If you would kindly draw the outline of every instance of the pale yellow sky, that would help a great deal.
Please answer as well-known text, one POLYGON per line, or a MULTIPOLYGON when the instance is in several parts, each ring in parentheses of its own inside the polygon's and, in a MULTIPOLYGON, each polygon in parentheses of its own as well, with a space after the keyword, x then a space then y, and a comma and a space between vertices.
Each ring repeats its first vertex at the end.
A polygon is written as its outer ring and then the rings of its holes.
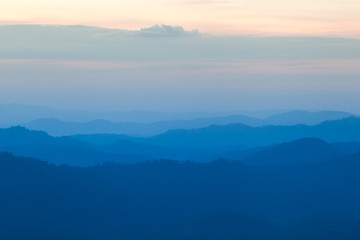
POLYGON ((212 34, 224 34, 228 35, 245 34, 276 35, 330 35, 350 37, 360 37, 360 0, 226 0, 116 0, 5 0, 1 0, 0 17, 0 24, 73 24, 90 25, 114 28, 129 29, 137 29, 157 24, 179 25, 189 30, 193 29, 212 34))

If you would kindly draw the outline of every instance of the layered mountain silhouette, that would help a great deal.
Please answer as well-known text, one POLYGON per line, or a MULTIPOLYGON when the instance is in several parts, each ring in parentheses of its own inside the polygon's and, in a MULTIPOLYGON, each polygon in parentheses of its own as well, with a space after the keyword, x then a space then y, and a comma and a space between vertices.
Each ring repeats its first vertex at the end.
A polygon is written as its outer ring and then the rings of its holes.
POLYGON ((267 167, 249 167, 238 161, 217 161, 209 163, 199 163, 168 161, 163 160, 129 165, 109 163, 92 167, 80 168, 53 165, 34 159, 13 156, 7 153, 0 153, 0 188, 3 195, 0 199, 0 239, 7 239, 136 239, 140 240, 151 239, 163 240, 168 239, 220 239, 230 240, 234 239, 283 240, 292 239, 303 240, 307 239, 328 240, 359 239, 360 215, 360 194, 358 188, 360 181, 360 155, 356 154, 314 164, 306 164, 295 167, 286 165, 267 167))
POLYGON ((98 120, 87 122, 66 122, 51 118, 47 119, 38 119, 22 125, 30 129, 45 131, 52 135, 57 136, 83 134, 95 134, 99 133, 104 134, 121 134, 146 137, 162 133, 172 129, 189 129, 205 127, 215 124, 223 125, 238 122, 243 122, 252 125, 257 125, 260 120, 258 119, 240 115, 226 117, 210 118, 187 120, 181 120, 165 121, 150 123, 117 123, 105 120, 98 120))
POLYGON ((301 125, 289 126, 274 126, 252 127, 242 124, 234 124, 222 126, 215 125, 205 128, 186 130, 171 130, 165 133, 149 138, 143 139, 142 142, 150 143, 163 146, 180 146, 207 147, 231 145, 242 145, 251 147, 271 145, 303 138, 319 138, 329 142, 360 141, 360 118, 352 117, 344 119, 324 122, 314 126, 301 125))
POLYGON ((286 165, 305 164, 322 162, 327 161, 338 158, 347 154, 341 152, 337 150, 331 145, 319 139, 313 138, 304 138, 296 141, 283 143, 275 146, 269 147, 266 149, 253 154, 246 158, 242 160, 244 162, 249 165, 259 166, 260 165, 286 165))
MULTIPOLYGON (((16 104, 0 104, 0 115, 2 116, 0 120, 0 125, 7 127, 14 125, 23 124, 40 119, 56 119, 67 122, 88 122, 97 119, 101 119, 114 122, 127 123, 149 123, 163 121, 176 121, 222 117, 231 116, 239 113, 213 112, 215 113, 201 112, 183 112, 179 113, 173 112, 159 112, 137 111, 92 111, 70 110, 62 110, 39 106, 16 104)), ((266 111, 265 116, 270 115, 266 111)), ((273 111, 269 112, 273 114, 273 111)))
POLYGON ((146 137, 156 135, 174 129, 190 129, 203 128, 212 125, 225 125, 239 123, 254 127, 270 125, 295 125, 299 124, 312 125, 318 124, 327 120, 336 120, 352 116, 351 113, 330 111, 313 112, 301 111, 293 111, 275 115, 262 119, 241 115, 233 115, 217 117, 199 118, 188 120, 159 121, 148 123, 124 122, 114 122, 107 120, 96 120, 85 122, 80 122, 62 121, 55 118, 43 118, 21 124, 21 125, 30 129, 45 131, 51 135, 58 136, 81 134, 102 134, 106 133, 111 134, 121 134, 146 137))
POLYGON ((318 111, 314 112, 302 111, 292 111, 273 115, 264 119, 262 125, 298 125, 296 124, 313 125, 320 124, 321 122, 328 121, 337 120, 350 117, 355 115, 346 112, 334 111, 318 111))
POLYGON ((65 164, 79 166, 86 166, 99 164, 105 162, 132 162, 152 160, 150 156, 141 156, 138 154, 129 155, 118 153, 107 153, 99 150, 92 144, 69 137, 53 137, 44 132, 40 131, 29 130, 22 127, 13 127, 8 129, 0 129, 0 150, 11 152, 17 155, 32 157, 35 157, 48 162, 58 164, 65 164))
MULTIPOLYGON (((349 117, 307 125, 283 125, 249 126, 244 124, 214 125, 202 128, 169 130, 164 133, 148 137, 137 137, 120 134, 80 134, 69 136, 55 137, 43 131, 31 130, 21 126, 0 129, 0 228, 0 239, 64 239, 77 240, 81 239, 168 240, 222 239, 227 240, 243 239, 254 240, 309 240, 328 240, 359 239, 360 217, 360 192, 358 188, 360 181, 360 118, 349 117)), ((35 121, 33 127, 48 128, 59 127, 59 135, 65 129, 83 132, 91 128, 95 131, 113 130, 115 123, 101 120, 84 123, 66 123, 53 119, 35 121)), ((190 128, 194 124, 208 124, 216 120, 192 120, 176 122, 190 128)), ((300 113, 286 113, 294 116, 293 123, 300 113)), ((272 121, 278 121, 276 116, 272 116, 272 121)))
POLYGON ((146 161, 154 159, 167 159, 201 161, 209 161, 217 159, 223 153, 236 149, 239 150, 244 148, 241 146, 225 146, 217 148, 210 148, 206 149, 202 148, 166 147, 136 142, 137 138, 133 138, 122 135, 94 135, 67 137, 53 137, 42 131, 29 130, 23 127, 13 127, 6 129, 0 129, 0 150, 11 152, 17 155, 33 157, 56 164, 64 164, 80 166, 86 166, 98 164, 106 162, 134 163, 140 161, 146 161))
POLYGON ((163 135, 147 138, 134 138, 122 135, 78 135, 70 137, 53 137, 44 132, 31 130, 20 127, 14 127, 7 129, 0 129, 0 150, 11 152, 17 155, 33 157, 56 164, 67 164, 77 166, 86 166, 109 162, 132 163, 157 159, 189 160, 199 162, 208 162, 221 158, 244 161, 248 164, 299 164, 322 161, 357 152, 359 144, 358 142, 339 142, 356 140, 360 137, 356 133, 356 128, 359 124, 358 119, 351 118, 342 120, 327 122, 312 127, 303 125, 285 127, 277 126, 253 128, 243 125, 217 126, 196 130, 191 130, 189 135, 173 134, 187 132, 183 130, 171 131, 163 135), (319 139, 307 137, 309 135, 334 137, 334 128, 343 134, 334 139, 335 143, 331 144, 319 139), (249 148, 238 143, 248 143, 255 140, 254 136, 264 142, 249 148), (333 131, 323 132, 325 128, 333 129, 333 131), (278 145, 277 141, 282 142, 289 141, 289 142, 278 145), (293 135, 281 135, 285 132, 293 135), (325 133, 331 135, 321 135, 325 133))

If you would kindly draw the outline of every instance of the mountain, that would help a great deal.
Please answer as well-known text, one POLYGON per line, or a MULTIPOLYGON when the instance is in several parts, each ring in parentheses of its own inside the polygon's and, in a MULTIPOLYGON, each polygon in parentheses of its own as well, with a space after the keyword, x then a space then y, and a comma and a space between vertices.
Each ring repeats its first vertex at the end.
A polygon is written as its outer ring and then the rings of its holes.
MULTIPOLYGON (((61 136, 81 134, 95 134, 99 133, 104 134, 110 133, 115 134, 123 134, 136 135, 142 133, 146 128, 147 124, 132 123, 121 123, 117 124, 107 120, 95 120, 87 122, 69 122, 61 121, 57 119, 53 118, 47 118, 45 119, 38 119, 22 125, 27 128, 37 130, 44 131, 54 136, 61 136)), ((149 133, 145 132, 144 134, 145 136, 149 133)), ((149 132, 149 127, 147 127, 147 128, 149 132)))
POLYGON ((20 124, 23 126, 30 129, 44 131, 54 136, 59 136, 83 134, 119 134, 146 137, 156 135, 172 129, 188 129, 204 127, 214 124, 219 124, 221 125, 236 122, 245 122, 252 125, 259 121, 258 119, 240 115, 212 118, 206 118, 190 120, 162 121, 150 123, 117 123, 106 120, 95 120, 87 122, 67 122, 52 118, 38 119, 25 124, 20 124))
POLYGON ((137 140, 145 143, 169 147, 173 146, 190 147, 210 147, 232 145, 241 145, 250 147, 263 146, 282 143, 282 142, 291 141, 302 138, 319 138, 329 142, 335 142, 360 141, 360 118, 352 117, 347 118, 333 121, 326 121, 317 125, 311 126, 304 125, 286 126, 274 126, 252 127, 241 124, 235 124, 220 126, 216 125, 204 128, 187 130, 172 130, 162 134, 147 138, 137 140))
POLYGON ((298 166, 265 166, 255 167, 247 166, 238 161, 217 161, 209 163, 200 163, 168 161, 156 161, 133 164, 106 164, 83 168, 53 165, 34 159, 13 156, 6 153, 0 153, 0 188, 2 196, 0 200, 0 239, 86 239, 90 240, 101 239, 147 240, 152 239, 162 240, 171 239, 181 240, 190 239, 228 240, 241 239, 266 240, 308 239, 325 240, 359 239, 360 215, 360 192, 358 187, 360 183, 360 155, 356 154, 348 157, 298 166))
POLYGON ((82 141, 97 145, 109 145, 117 143, 118 141, 122 141, 126 140, 131 141, 135 139, 134 137, 126 136, 128 135, 112 134, 79 134, 75 135, 72 135, 71 137, 82 141))
POLYGON ((74 166, 88 166, 102 163, 106 161, 113 162, 131 163, 141 161, 145 161, 153 159, 169 159, 186 161, 186 160, 207 162, 212 160, 216 160, 221 154, 235 149, 239 150, 244 148, 241 146, 231 146, 215 147, 207 149, 192 148, 174 147, 170 148, 136 142, 136 138, 132 138, 124 135, 82 135, 71 137, 53 137, 42 131, 29 130, 23 127, 12 127, 7 129, 0 129, 0 151, 6 151, 11 152, 17 155, 33 157, 56 164, 66 164, 74 166))
MULTIPOLYGON (((3 129, 0 129, 0 144, 3 145, 11 145, 15 144, 22 145, 30 144, 35 142, 40 144, 51 143, 55 142, 55 138, 54 138, 50 136, 46 133, 41 131, 37 131, 29 130, 23 127, 18 126, 16 127, 7 128, 3 129)), ((64 137, 62 138, 58 138, 59 140, 62 139, 71 139, 69 138, 64 137)), ((74 140, 74 142, 80 142, 75 140, 74 140)))
POLYGON ((22 127, 14 127, 6 129, 0 129, 0 150, 15 153, 13 154, 24 156, 33 157, 56 164, 66 164, 76 166, 85 166, 94 165, 109 161, 112 162, 134 162, 151 160, 152 158, 148 156, 142 156, 138 154, 129 155, 118 153, 108 153, 98 150, 97 147, 89 143, 81 141, 77 139, 69 137, 50 137, 47 133, 39 131, 31 131, 22 127))
MULTIPOLYGON (((240 124, 235 124, 223 126, 214 126, 191 130, 172 130, 162 134, 147 138, 139 138, 120 135, 103 134, 87 135, 79 135, 68 137, 53 137, 44 132, 28 130, 22 127, 15 127, 7 129, 0 129, 0 151, 8 151, 17 155, 33 157, 57 164, 65 164, 81 166, 87 166, 102 163, 106 161, 127 163, 132 162, 145 161, 153 159, 169 159, 185 161, 207 162, 221 158, 237 160, 242 160, 255 154, 267 150, 277 144, 294 141, 303 138, 318 138, 328 142, 338 142, 328 148, 311 142, 297 149, 291 145, 287 145, 281 150, 289 153, 279 157, 303 156, 301 149, 308 152, 313 152, 312 145, 327 154, 332 156, 334 151, 349 153, 355 153, 356 146, 350 146, 349 141, 358 141, 360 137, 360 120, 354 117, 339 120, 329 121, 313 126, 300 125, 292 126, 279 126, 251 127, 240 124)), ((314 158, 319 157, 325 158, 325 155, 315 155, 314 158)), ((295 142, 299 144, 303 142, 295 142)))
POLYGON ((252 154, 241 161, 251 165, 290 165, 301 164, 316 163, 342 157, 346 154, 340 152, 336 150, 329 144, 319 139, 313 138, 304 138, 292 142, 288 142, 284 143, 274 146, 269 147, 262 151, 252 154))
POLYGON ((168 159, 184 161, 207 162, 213 161, 226 155, 226 153, 234 151, 246 151, 245 147, 240 145, 228 146, 223 146, 207 148, 191 147, 167 147, 141 143, 133 141, 125 140, 120 140, 113 144, 101 145, 97 148, 103 151, 109 153, 119 153, 129 155, 141 155, 150 156, 155 159, 168 159))
POLYGON ((318 124, 327 120, 336 120, 352 116, 350 113, 330 111, 315 112, 297 111, 284 113, 275 115, 262 119, 241 115, 233 115, 216 117, 198 118, 186 120, 159 121, 148 123, 120 122, 114 122, 107 120, 96 120, 85 122, 79 122, 63 121, 53 118, 48 118, 38 119, 21 125, 29 129, 45 131, 51 135, 58 136, 84 134, 122 134, 134 136, 145 137, 153 136, 174 129, 194 129, 207 127, 213 125, 225 125, 239 123, 254 127, 258 126, 273 125, 295 125, 299 124, 312 125, 318 124))
POLYGON ((73 110, 60 110, 46 107, 17 104, 0 104, 0 115, 2 116, 0 122, 4 127, 7 127, 20 124, 42 118, 47 118, 51 117, 65 120, 82 121, 92 119, 97 115, 83 111, 73 110))
MULTIPOLYGON (((25 124, 40 119, 57 119, 60 121, 79 123, 77 122, 85 122, 94 121, 94 119, 102 119, 107 121, 125 123, 149 123, 165 121, 165 122, 178 121, 183 121, 197 119, 224 117, 238 115, 240 113, 226 112, 161 112, 139 111, 110 111, 112 110, 104 111, 105 110, 95 111, 66 110, 47 107, 19 104, 0 104, 0 116, 1 114, 0 125, 3 127, 9 127, 13 125, 25 124)), ((265 117, 269 114, 264 111, 265 117)))
POLYGON ((53 137, 42 131, 29 130, 23 127, 14 127, 6 129, 0 129, 0 151, 5 151, 13 153, 17 155, 37 158, 55 164, 67 164, 73 166, 86 166, 99 164, 107 161, 111 162, 132 163, 140 161, 146 161, 154 159, 169 159, 186 161, 187 160, 203 162, 208 162, 212 160, 216 160, 221 154, 235 149, 239 150, 244 148, 241 146, 227 146, 216 148, 216 147, 207 149, 174 147, 170 148, 131 141, 137 139, 121 135, 83 135, 71 137, 53 137))
POLYGON ((292 112, 287 112, 279 114, 275 114, 262 120, 262 125, 296 125, 300 124, 309 125, 314 125, 322 123, 320 122, 328 121, 337 120, 350 117, 354 115, 347 112, 333 111, 318 111, 314 112, 302 111, 290 111, 292 112))
POLYGON ((346 153, 353 154, 359 152, 360 152, 360 142, 353 141, 351 142, 340 142, 332 143, 331 145, 336 149, 339 151, 345 152, 346 153))
POLYGON ((262 147, 246 148, 234 148, 227 151, 224 151, 218 154, 218 159, 227 159, 232 160, 241 161, 247 157, 252 155, 258 152, 260 152, 269 147, 270 146, 266 146, 262 147))

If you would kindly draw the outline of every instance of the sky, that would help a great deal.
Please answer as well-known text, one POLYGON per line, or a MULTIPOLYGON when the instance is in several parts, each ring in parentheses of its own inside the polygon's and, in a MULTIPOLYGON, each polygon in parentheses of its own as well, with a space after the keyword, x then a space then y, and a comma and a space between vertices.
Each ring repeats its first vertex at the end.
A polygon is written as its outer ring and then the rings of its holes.
POLYGON ((124 0, 120 1, 115 0, 1 0, 0 24, 37 24, 86 25, 135 30, 157 24, 179 25, 187 29, 197 29, 205 33, 230 35, 245 34, 278 35, 331 35, 353 37, 360 37, 360 16, 359 12, 360 6, 360 0, 225 0, 124 0))
POLYGON ((156 0, 124 1, 106 0, 98 1, 2 0, 0 14, 0 103, 13 103, 37 105, 66 109, 132 111, 132 110, 185 112, 192 111, 244 111, 278 109, 339 110, 360 113, 360 52, 360 1, 348 0, 306 0, 300 1, 264 0, 217 0, 209 1, 205 0, 173 1, 156 0))

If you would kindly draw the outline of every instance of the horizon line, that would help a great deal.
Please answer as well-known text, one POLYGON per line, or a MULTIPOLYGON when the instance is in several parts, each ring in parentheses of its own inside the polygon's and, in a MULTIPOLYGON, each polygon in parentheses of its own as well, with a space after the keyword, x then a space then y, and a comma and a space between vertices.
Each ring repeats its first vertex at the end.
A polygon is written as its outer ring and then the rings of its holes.
POLYGON ((291 38, 317 38, 340 39, 350 39, 359 40, 360 36, 350 36, 342 34, 336 34, 332 33, 326 34, 321 34, 299 33, 284 34, 274 33, 247 33, 239 34, 241 33, 231 34, 217 34, 205 32, 201 31, 201 29, 185 29, 183 26, 179 25, 166 24, 164 23, 148 25, 146 27, 134 28, 127 28, 115 27, 102 25, 80 24, 68 24, 46 23, 2 23, 0 20, 0 27, 23 26, 31 26, 54 27, 82 27, 103 29, 124 31, 131 32, 139 32, 143 30, 158 26, 161 27, 167 26, 172 27, 178 27, 182 28, 186 32, 198 32, 200 36, 219 37, 240 37, 267 38, 274 38, 278 37, 291 38))

